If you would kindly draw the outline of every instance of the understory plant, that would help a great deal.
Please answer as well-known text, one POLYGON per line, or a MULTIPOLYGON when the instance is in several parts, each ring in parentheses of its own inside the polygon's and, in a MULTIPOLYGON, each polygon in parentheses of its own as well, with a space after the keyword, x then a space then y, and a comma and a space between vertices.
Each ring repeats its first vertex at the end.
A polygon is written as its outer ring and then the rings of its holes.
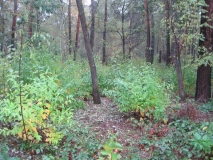
POLYGON ((18 137, 25 141, 36 143, 40 142, 58 144, 61 139, 63 138, 66 133, 66 127, 71 127, 73 122, 72 117, 73 113, 73 109, 79 105, 78 101, 73 98, 73 95, 66 94, 66 90, 60 88, 60 85, 57 83, 58 79, 50 73, 43 73, 38 77, 30 81, 33 83, 25 84, 21 84, 23 83, 16 80, 18 76, 16 72, 11 72, 7 78, 7 89, 8 91, 6 97, 1 101, 0 106, 0 113, 1 111, 0 119, 0 123, 5 124, 0 129, 0 135, 6 136, 13 135, 18 137))
POLYGON ((166 134, 161 137, 159 137, 153 134, 148 134, 142 138, 139 142, 140 147, 142 145, 144 150, 152 150, 152 156, 148 159, 155 159, 153 160, 162 159, 171 159, 175 160, 184 159, 212 159, 213 157, 213 136, 212 127, 213 123, 205 122, 201 124, 197 124, 186 120, 176 120, 169 124, 167 134, 166 134))
POLYGON ((113 98, 114 102, 117 103, 121 112, 132 112, 132 111, 140 113, 141 117, 145 117, 153 118, 157 120, 164 118, 165 107, 169 104, 169 95, 170 85, 163 82, 158 78, 156 74, 154 69, 150 66, 146 65, 138 68, 133 66, 130 63, 126 71, 119 68, 115 71, 117 78, 113 82, 114 87, 110 90, 105 90, 105 94, 113 98))

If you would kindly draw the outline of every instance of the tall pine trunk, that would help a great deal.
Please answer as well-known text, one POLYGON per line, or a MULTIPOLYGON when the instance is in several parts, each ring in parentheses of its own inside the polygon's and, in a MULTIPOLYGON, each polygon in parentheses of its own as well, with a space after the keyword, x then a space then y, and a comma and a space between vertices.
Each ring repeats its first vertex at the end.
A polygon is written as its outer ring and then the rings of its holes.
POLYGON ((129 31, 130 33, 129 38, 129 49, 128 58, 131 59, 132 43, 132 26, 133 20, 132 11, 130 8, 130 13, 129 22, 130 20, 129 24, 130 22, 129 27, 129 31))
POLYGON ((148 0, 144 0, 145 15, 146 19, 146 53, 145 51, 146 62, 151 62, 150 51, 150 26, 149 15, 148 4, 148 0))
POLYGON ((76 31, 75 44, 74 55, 73 60, 76 61, 76 56, 78 48, 79 37, 80 25, 80 16, 78 13, 77 23, 76 27, 76 31))
POLYGON ((98 86, 98 82, 96 68, 94 60, 92 53, 91 47, 89 43, 88 30, 87 32, 86 20, 83 6, 82 1, 83 0, 76 0, 77 5, 80 17, 82 29, 84 37, 85 46, 89 63, 91 73, 92 83, 92 88, 93 100, 95 104, 99 104, 101 103, 99 91, 98 86))
POLYGON ((14 10, 12 24, 12 29, 11 40, 11 44, 12 52, 14 48, 15 50, 15 38, 16 30, 17 16, 17 0, 14 0, 14 10))
POLYGON ((106 62, 106 31, 107 17, 107 0, 105 0, 105 7, 104 20, 104 24, 103 39, 103 48, 102 55, 103 53, 102 59, 102 63, 105 64, 106 62))
MULTIPOLYGON (((213 12, 213 1, 211 0, 205 0, 207 6, 203 6, 203 10, 206 10, 201 13, 201 24, 200 33, 204 36, 204 40, 199 40, 199 48, 200 46, 199 52, 199 56, 201 56, 205 54, 207 52, 212 52, 213 42, 213 29, 209 27, 211 26, 212 28, 213 22, 212 16, 213 12), (204 24, 208 24, 210 26, 208 26, 204 24)), ((196 101, 205 102, 210 100, 211 96, 211 68, 210 64, 204 65, 204 64, 200 66, 199 66, 197 70, 197 75, 196 88, 195 99, 196 101)))
POLYGON ((32 2, 33 4, 32 0, 29 5, 31 5, 29 7, 29 11, 28 24, 28 34, 29 38, 31 38, 33 34, 33 26, 32 28, 33 20, 33 6, 32 2))
POLYGON ((152 13, 151 18, 151 26, 152 30, 151 35, 151 50, 150 55, 151 53, 150 57, 150 61, 153 65, 154 59, 155 45, 155 37, 154 26, 155 28, 154 19, 154 13, 152 13))
POLYGON ((171 62, 170 46, 170 31, 169 24, 170 12, 169 14, 170 10, 170 5, 169 0, 167 0, 165 5, 166 15, 166 65, 169 65, 171 62))
POLYGON ((95 31, 95 11, 94 0, 91 0, 91 18, 92 16, 91 20, 91 24, 90 37, 90 45, 93 53, 94 45, 95 31))
POLYGON ((68 9, 68 28, 69 26, 68 30, 69 34, 68 32, 69 36, 68 41, 68 47, 69 55, 71 55, 72 49, 72 37, 71 28, 72 30, 71 26, 72 28, 71 23, 71 0, 69 0, 68 9))
POLYGON ((125 14, 124 16, 125 12, 124 14, 125 10, 125 0, 123 1, 122 12, 122 16, 121 14, 122 18, 121 16, 122 20, 122 29, 121 27, 122 33, 122 44, 123 58, 124 60, 126 57, 125 53, 126 55, 125 50, 125 40, 124 27, 124 22, 125 14))
POLYGON ((1 39, 1 46, 0 51, 3 52, 4 50, 4 45, 5 37, 4 39, 5 35, 4 37, 5 31, 5 19, 3 9, 4 11, 4 1, 2 0, 1 1, 0 5, 1 3, 1 24, 2 22, 1 29, 1 34, 3 35, 1 39))

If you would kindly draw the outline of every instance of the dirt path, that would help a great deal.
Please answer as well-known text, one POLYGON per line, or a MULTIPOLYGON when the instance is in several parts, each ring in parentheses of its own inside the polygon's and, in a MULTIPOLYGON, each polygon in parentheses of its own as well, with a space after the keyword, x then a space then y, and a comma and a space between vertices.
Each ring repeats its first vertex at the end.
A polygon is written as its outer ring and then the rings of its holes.
MULTIPOLYGON (((136 127, 132 126, 132 122, 130 120, 130 116, 124 114, 119 112, 117 107, 110 99, 106 98, 102 98, 101 101, 103 102, 99 105, 94 105, 92 101, 86 101, 85 103, 86 105, 84 109, 81 109, 74 113, 74 119, 76 120, 85 126, 89 127, 90 131, 94 133, 99 140, 104 139, 108 139, 111 133, 117 134, 117 141, 123 145, 123 150, 120 154, 124 157, 127 158, 128 149, 132 147, 133 148, 137 148, 137 142, 140 137, 142 137, 143 132, 142 132, 141 128, 136 127)), ((142 157, 147 157, 147 153, 140 153, 142 157)))

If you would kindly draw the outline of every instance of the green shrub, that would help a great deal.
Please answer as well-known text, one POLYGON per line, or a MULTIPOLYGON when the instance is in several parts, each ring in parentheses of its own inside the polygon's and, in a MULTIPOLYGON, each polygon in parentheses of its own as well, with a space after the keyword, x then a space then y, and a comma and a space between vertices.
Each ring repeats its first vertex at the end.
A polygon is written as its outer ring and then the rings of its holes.
POLYGON ((154 119, 159 120, 163 118, 164 116, 165 108, 167 104, 168 106, 169 100, 169 96, 166 90, 170 87, 161 81, 157 76, 154 69, 149 66, 145 66, 138 68, 131 66, 133 65, 128 65, 128 70, 124 71, 122 71, 118 69, 116 74, 117 78, 113 81, 114 85, 114 89, 106 91, 105 90, 106 95, 112 97, 114 101, 118 104, 120 111, 125 112, 129 112, 133 111, 140 112, 141 116, 144 117, 145 115, 151 117, 150 115, 154 115, 154 119))
POLYGON ((74 99, 72 95, 66 94, 66 90, 61 89, 57 83, 58 79, 49 73, 42 74, 38 77, 33 79, 31 84, 22 84, 20 93, 20 85, 17 81, 17 75, 12 71, 8 78, 8 91, 7 95, 4 100, 0 104, 1 106, 0 111, 1 113, 0 118, 0 122, 6 124, 10 124, 0 129, 0 134, 5 136, 12 135, 16 135, 24 140, 28 140, 34 143, 42 142, 51 143, 57 144, 63 137, 66 133, 66 127, 71 127, 72 123, 72 119, 73 109, 79 105, 79 102, 74 99))
POLYGON ((143 138, 139 141, 139 145, 143 145, 145 149, 153 149, 152 154, 152 156, 148 159, 155 159, 153 160, 162 159, 172 159, 176 160, 181 159, 209 159, 213 152, 212 148, 213 144, 213 133, 212 131, 213 127, 213 123, 205 122, 207 123, 200 124, 196 124, 189 121, 183 120, 176 120, 169 124, 168 128, 166 127, 167 131, 168 131, 166 135, 163 137, 156 137, 156 135, 151 135, 143 136, 143 138))

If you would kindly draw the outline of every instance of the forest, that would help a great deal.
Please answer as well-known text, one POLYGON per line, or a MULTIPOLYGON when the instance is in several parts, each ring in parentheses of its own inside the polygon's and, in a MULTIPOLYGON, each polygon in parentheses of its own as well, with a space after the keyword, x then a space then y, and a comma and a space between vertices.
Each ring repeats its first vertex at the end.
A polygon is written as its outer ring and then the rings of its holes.
POLYGON ((207 0, 69 0, 0 0, 0 145, 0 160, 132 160, 213 160, 213 106, 212 91, 213 35, 213 0, 207 0))

